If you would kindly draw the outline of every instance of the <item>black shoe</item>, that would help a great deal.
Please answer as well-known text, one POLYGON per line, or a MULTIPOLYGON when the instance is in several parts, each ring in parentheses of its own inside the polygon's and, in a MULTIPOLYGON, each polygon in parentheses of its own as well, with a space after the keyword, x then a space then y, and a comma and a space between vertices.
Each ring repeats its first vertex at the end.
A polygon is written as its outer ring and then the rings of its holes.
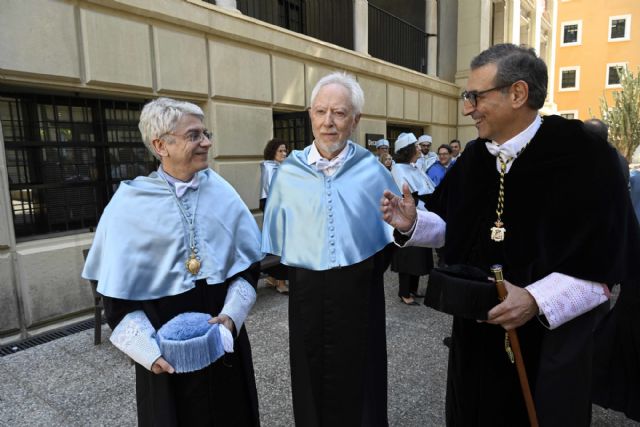
POLYGON ((415 301, 407 302, 403 299, 405 298, 400 297, 400 300, 403 304, 411 306, 417 306, 420 304, 415 301))
POLYGON ((449 335, 449 337, 445 337, 443 340, 443 343, 446 347, 451 348, 451 343, 452 339, 449 335))
POLYGON ((411 291, 410 296, 411 296, 415 298, 424 298, 425 296, 425 294, 420 294, 412 292, 411 291))

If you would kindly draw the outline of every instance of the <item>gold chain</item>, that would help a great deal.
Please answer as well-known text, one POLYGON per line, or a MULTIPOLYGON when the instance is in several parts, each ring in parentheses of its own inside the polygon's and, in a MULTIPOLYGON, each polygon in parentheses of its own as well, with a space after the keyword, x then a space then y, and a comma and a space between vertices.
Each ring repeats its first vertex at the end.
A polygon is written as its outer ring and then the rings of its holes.
POLYGON ((500 164, 500 171, 498 196, 496 212, 497 218, 495 222, 495 226, 491 228, 491 232, 490 236, 492 240, 499 242, 504 241, 506 230, 502 221, 501 216, 504 211, 504 202, 505 198, 504 183, 505 176, 507 172, 507 168, 508 164, 518 158, 527 146, 531 143, 530 139, 517 153, 514 158, 504 161, 500 155, 497 156, 500 164))

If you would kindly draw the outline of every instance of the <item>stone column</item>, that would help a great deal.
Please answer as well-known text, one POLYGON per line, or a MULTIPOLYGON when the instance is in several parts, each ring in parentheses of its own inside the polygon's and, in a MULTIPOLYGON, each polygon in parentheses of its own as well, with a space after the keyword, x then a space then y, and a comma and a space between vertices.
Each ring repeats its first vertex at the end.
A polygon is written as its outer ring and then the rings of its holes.
POLYGON ((353 8, 354 12, 353 17, 354 45, 354 50, 364 54, 368 54, 368 0, 353 0, 353 8))
POLYGON ((541 26, 542 22, 542 15, 544 8, 542 0, 536 0, 533 22, 533 47, 540 56, 541 50, 541 36, 542 30, 541 26))
POLYGON ((520 17, 521 13, 520 0, 510 0, 510 6, 509 10, 510 14, 509 16, 510 26, 509 24, 510 32, 508 39, 510 42, 516 45, 520 45, 520 17))
MULTIPOLYGON (((458 7, 457 52, 457 70, 455 78, 455 83, 462 88, 465 88, 470 71, 470 63, 472 59, 482 51, 486 49, 490 46, 492 38, 491 33, 491 20, 492 0, 458 0, 458 7)), ((461 140, 467 141, 477 137, 477 131, 475 128, 473 120, 468 117, 459 117, 457 136, 461 140)))
POLYGON ((425 9, 426 13, 425 20, 425 32, 428 34, 436 34, 436 36, 427 37, 427 69, 426 71, 428 75, 436 76, 438 69, 438 52, 437 48, 438 44, 438 7, 437 0, 425 0, 425 9))

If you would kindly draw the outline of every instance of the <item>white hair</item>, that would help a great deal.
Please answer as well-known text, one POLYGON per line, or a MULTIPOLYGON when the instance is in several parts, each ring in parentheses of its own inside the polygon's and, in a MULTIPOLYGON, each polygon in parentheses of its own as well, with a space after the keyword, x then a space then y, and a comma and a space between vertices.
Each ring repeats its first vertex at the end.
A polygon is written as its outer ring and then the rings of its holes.
POLYGON ((364 106, 364 94, 359 84, 354 77, 344 72, 335 72, 321 78, 316 84, 311 93, 310 103, 312 106, 318 93, 322 87, 331 84, 339 84, 346 88, 350 94, 354 117, 361 113, 364 106))
POLYGON ((146 104, 142 110, 138 126, 142 136, 143 141, 148 150, 159 160, 160 159, 151 142, 175 130, 176 125, 184 115, 192 115, 197 116, 200 120, 204 121, 204 114, 201 108, 194 104, 169 98, 159 98, 146 104))

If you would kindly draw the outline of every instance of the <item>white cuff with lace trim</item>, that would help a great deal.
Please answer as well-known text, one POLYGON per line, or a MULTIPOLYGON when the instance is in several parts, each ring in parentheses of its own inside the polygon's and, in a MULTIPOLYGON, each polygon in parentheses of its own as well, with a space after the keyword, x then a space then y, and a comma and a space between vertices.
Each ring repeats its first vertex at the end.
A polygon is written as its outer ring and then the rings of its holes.
POLYGON ((237 335, 256 300, 256 294, 255 290, 244 278, 238 277, 234 281, 229 287, 227 293, 224 306, 220 314, 224 314, 228 316, 233 320, 237 335))
POLYGON ((126 315, 115 328, 110 336, 110 340, 114 346, 129 356, 129 357, 150 371, 153 364, 161 355, 159 347, 156 340, 156 332, 143 310, 137 310, 126 315))
POLYGON ((417 210, 417 218, 412 229, 407 232, 406 235, 410 233, 410 238, 402 247, 411 246, 415 246, 437 248, 444 246, 445 242, 446 222, 439 216, 432 212, 417 210))
POLYGON ((554 329, 607 301, 610 296, 607 286, 603 284, 573 277, 560 273, 554 272, 538 281, 531 284, 525 288, 535 299, 540 311, 546 318, 549 324, 549 329, 554 329))

